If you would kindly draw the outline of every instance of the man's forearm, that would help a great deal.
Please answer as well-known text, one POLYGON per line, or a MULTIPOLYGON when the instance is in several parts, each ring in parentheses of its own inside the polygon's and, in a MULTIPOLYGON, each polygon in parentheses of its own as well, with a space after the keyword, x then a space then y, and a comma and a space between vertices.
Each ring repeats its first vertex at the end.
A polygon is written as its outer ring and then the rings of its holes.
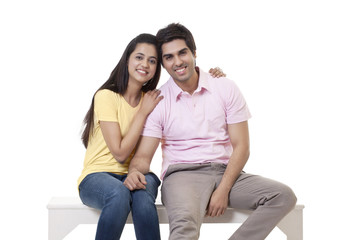
POLYGON ((140 157, 134 157, 131 161, 129 168, 129 173, 136 171, 137 171, 143 174, 147 174, 149 172, 150 168, 150 164, 151 160, 142 158, 140 157))
POLYGON ((249 155, 247 151, 241 151, 235 149, 230 159, 218 188, 214 191, 211 197, 208 207, 206 215, 212 217, 222 215, 226 210, 228 203, 229 194, 235 182, 238 178, 240 174, 247 161, 249 155))
POLYGON ((149 172, 152 159, 159 144, 160 140, 159 138, 147 137, 141 137, 140 140, 138 147, 134 156, 130 163, 129 168, 129 173, 134 172, 132 171, 137 171, 143 174, 145 174, 149 172))
POLYGON ((249 138, 248 125, 247 121, 234 124, 228 124, 228 129, 231 143, 233 147, 233 151, 219 187, 225 189, 229 192, 235 182, 241 173, 249 157, 250 153, 250 143, 249 138))
POLYGON ((231 189, 233 185, 240 175, 248 159, 250 154, 248 149, 234 149, 234 150, 231 156, 228 164, 224 174, 220 183, 219 187, 222 188, 227 191, 230 192, 231 189))

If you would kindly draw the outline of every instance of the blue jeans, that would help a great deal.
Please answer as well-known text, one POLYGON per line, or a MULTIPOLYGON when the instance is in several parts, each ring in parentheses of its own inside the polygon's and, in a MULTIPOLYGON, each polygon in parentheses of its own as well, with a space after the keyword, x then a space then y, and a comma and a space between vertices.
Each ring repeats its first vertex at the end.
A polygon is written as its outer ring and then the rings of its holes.
POLYGON ((104 172, 90 174, 86 176, 79 186, 80 197, 83 203, 87 206, 101 210, 101 212, 97 227, 96 240, 119 240, 131 209, 136 237, 139 240, 160 240, 159 222, 155 202, 160 181, 156 175, 151 173, 145 175, 147 183, 146 190, 139 190, 131 191, 122 184, 128 175, 120 175, 104 172))

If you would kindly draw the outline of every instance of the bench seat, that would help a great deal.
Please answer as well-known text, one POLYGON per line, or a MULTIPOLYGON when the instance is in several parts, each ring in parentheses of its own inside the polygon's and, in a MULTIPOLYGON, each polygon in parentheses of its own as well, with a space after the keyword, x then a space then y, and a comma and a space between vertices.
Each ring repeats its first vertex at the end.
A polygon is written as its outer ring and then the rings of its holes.
MULTIPOLYGON (((49 240, 58 240, 62 239, 80 224, 96 224, 100 215, 100 211, 89 207, 83 204, 79 198, 80 197, 53 197, 49 202, 47 206, 48 210, 48 232, 49 240)), ((277 226, 287 237, 288 240, 303 240, 303 211, 304 205, 296 205, 294 209, 286 216, 281 220, 277 226)), ((212 218, 208 217, 204 218, 204 223, 243 223, 251 213, 253 211, 237 210, 239 209, 228 208, 224 215, 212 218)), ((160 224, 168 224, 168 220, 165 207, 160 203, 157 202, 156 205, 160 224)), ((132 223, 132 217, 130 213, 126 223, 132 223)))

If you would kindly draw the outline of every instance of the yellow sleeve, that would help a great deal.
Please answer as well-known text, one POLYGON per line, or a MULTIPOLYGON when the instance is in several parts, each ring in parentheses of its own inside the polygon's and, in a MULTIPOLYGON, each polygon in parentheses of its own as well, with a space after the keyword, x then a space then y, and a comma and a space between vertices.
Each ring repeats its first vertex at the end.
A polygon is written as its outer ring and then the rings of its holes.
POLYGON ((97 92, 94 99, 94 106, 95 120, 96 122, 103 121, 107 121, 118 122, 118 117, 119 105, 117 101, 117 96, 118 94, 110 90, 105 89, 97 92))

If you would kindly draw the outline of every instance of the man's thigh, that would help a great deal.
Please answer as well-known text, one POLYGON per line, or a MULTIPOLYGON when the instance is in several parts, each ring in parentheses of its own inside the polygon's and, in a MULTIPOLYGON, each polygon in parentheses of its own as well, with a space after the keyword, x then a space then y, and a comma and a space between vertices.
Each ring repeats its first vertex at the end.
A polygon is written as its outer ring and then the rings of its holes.
POLYGON ((189 164, 180 164, 178 165, 171 165, 168 170, 163 182, 161 190, 163 203, 166 207, 168 211, 171 215, 172 209, 180 209, 186 214, 196 212, 200 214, 204 214, 211 195, 215 187, 215 178, 207 171, 206 166, 202 166, 189 164))

